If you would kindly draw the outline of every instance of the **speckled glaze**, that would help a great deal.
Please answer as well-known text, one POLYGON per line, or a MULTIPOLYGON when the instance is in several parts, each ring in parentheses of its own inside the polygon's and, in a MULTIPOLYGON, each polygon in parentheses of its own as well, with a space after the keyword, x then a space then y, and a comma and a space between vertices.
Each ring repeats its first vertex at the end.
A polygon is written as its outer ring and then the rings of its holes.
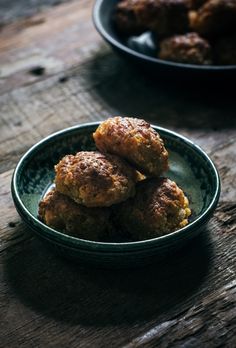
POLYGON ((21 158, 14 172, 12 180, 12 195, 17 211, 28 226, 42 239, 64 256, 95 265, 105 267, 133 267, 153 262, 159 257, 163 256, 184 245, 204 229, 218 202, 220 191, 220 182, 218 173, 214 165, 207 155, 196 145, 181 135, 159 127, 153 126, 163 139, 169 152, 170 160, 170 169, 166 176, 175 181, 184 191, 189 199, 192 212, 189 225, 171 234, 162 237, 137 242, 121 243, 104 243, 85 240, 66 235, 47 226, 38 220, 38 203, 53 182, 54 178, 54 166, 65 154, 73 154, 82 150, 94 150, 95 146, 91 135, 100 123, 92 123, 72 127, 53 134, 35 145, 21 158))

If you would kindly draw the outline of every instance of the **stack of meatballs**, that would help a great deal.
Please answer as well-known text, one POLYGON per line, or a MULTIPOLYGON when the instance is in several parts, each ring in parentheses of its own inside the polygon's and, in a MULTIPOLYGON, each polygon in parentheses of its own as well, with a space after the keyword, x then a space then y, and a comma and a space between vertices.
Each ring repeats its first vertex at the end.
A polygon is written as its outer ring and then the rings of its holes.
POLYGON ((143 240, 158 237, 172 232, 186 225, 191 212, 189 206, 188 200, 181 189, 170 179, 163 177, 163 173, 168 170, 168 153, 160 136, 146 121, 137 118, 121 117, 112 117, 101 123, 93 135, 94 140, 98 151, 82 151, 75 154, 65 156, 55 167, 55 187, 41 201, 39 205, 39 218, 46 224, 67 234, 83 239, 106 242, 125 242, 143 240))
POLYGON ((127 36, 138 35, 148 30, 153 32, 156 38, 157 51, 157 55, 160 59, 182 63, 204 65, 214 64, 219 65, 232 65, 236 64, 236 0, 120 0, 116 6, 114 18, 116 28, 122 34, 127 36))

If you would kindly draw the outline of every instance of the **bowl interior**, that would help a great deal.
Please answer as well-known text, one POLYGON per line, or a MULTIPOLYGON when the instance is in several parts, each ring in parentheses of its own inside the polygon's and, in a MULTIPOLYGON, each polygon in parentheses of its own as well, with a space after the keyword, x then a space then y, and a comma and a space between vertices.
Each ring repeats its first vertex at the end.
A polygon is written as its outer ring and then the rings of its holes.
MULTIPOLYGON (((15 178, 15 189, 20 200, 28 212, 36 218, 38 214, 38 205, 41 198, 53 183, 54 179, 54 166, 65 154, 74 154, 79 151, 84 150, 95 150, 95 145, 92 138, 92 133, 96 129, 98 124, 92 125, 74 127, 49 137, 33 147, 23 158, 17 168, 15 178)), ((200 149, 184 138, 179 136, 172 132, 154 126, 164 141, 169 153, 170 161, 170 168, 166 176, 175 181, 184 191, 189 199, 192 212, 190 221, 197 219, 207 208, 212 201, 216 192, 216 175, 214 168, 209 160, 200 149)))

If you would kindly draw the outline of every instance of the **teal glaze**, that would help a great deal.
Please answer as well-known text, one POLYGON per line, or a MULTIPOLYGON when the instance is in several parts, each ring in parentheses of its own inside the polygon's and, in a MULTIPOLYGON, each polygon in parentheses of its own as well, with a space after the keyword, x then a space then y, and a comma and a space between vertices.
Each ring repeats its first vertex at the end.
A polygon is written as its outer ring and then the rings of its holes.
POLYGON ((218 202, 220 191, 220 181, 216 168, 210 159, 199 147, 183 136, 163 128, 153 126, 162 137, 169 152, 170 160, 170 169, 166 175, 177 183, 184 191, 189 199, 192 212, 189 225, 168 235, 157 238, 137 242, 117 243, 106 243, 84 240, 64 234, 45 225, 37 219, 39 201, 53 183, 54 177, 54 166, 65 154, 73 154, 82 150, 94 150, 95 146, 92 137, 92 133, 97 127, 99 123, 92 123, 72 127, 53 134, 33 146, 20 160, 14 172, 12 179, 12 194, 15 205, 23 220, 38 236, 63 255, 80 261, 107 267, 119 267, 134 266, 154 261, 157 256, 164 255, 168 252, 182 246, 204 229, 218 202))

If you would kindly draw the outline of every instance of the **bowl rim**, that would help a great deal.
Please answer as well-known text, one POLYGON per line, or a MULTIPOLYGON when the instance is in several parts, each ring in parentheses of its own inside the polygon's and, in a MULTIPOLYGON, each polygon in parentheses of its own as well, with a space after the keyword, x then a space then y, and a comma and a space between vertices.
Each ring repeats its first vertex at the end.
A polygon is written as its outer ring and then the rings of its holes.
POLYGON ((200 228, 203 223, 209 219, 215 208, 219 200, 221 184, 218 172, 214 164, 207 154, 197 145, 186 137, 168 129, 154 125, 151 126, 158 132, 161 132, 173 138, 177 138, 181 140, 181 142, 195 150, 211 167, 211 176, 214 172, 213 179, 215 192, 211 201, 203 213, 197 218, 184 227, 166 235, 150 239, 139 241, 115 243, 116 242, 100 242, 83 239, 71 236, 50 227, 43 223, 37 218, 27 209, 22 200, 18 188, 18 178, 21 174, 21 170, 34 156, 36 154, 51 142, 52 142, 71 133, 75 133, 81 130, 90 128, 94 130, 103 121, 95 121, 97 122, 85 123, 66 128, 51 134, 41 140, 31 147, 20 159, 13 173, 11 185, 11 190, 14 203, 18 212, 23 219, 33 230, 40 229, 40 232, 48 233, 47 238, 52 239, 60 239, 61 242, 72 244, 87 249, 91 248, 96 249, 100 248, 107 251, 124 251, 134 248, 142 249, 148 246, 151 247, 156 243, 163 243, 168 240, 177 237, 185 236, 186 232, 200 228))
POLYGON ((169 61, 156 58, 143 54, 128 47, 117 40, 105 30, 102 24, 102 20, 100 18, 100 11, 102 4, 106 1, 111 1, 109 0, 96 0, 93 7, 92 13, 92 17, 94 25, 97 30, 106 41, 115 47, 124 52, 139 59, 144 61, 162 65, 167 67, 187 69, 191 70, 214 71, 223 71, 228 70, 226 71, 236 70, 236 65, 207 65, 187 64, 169 61))

